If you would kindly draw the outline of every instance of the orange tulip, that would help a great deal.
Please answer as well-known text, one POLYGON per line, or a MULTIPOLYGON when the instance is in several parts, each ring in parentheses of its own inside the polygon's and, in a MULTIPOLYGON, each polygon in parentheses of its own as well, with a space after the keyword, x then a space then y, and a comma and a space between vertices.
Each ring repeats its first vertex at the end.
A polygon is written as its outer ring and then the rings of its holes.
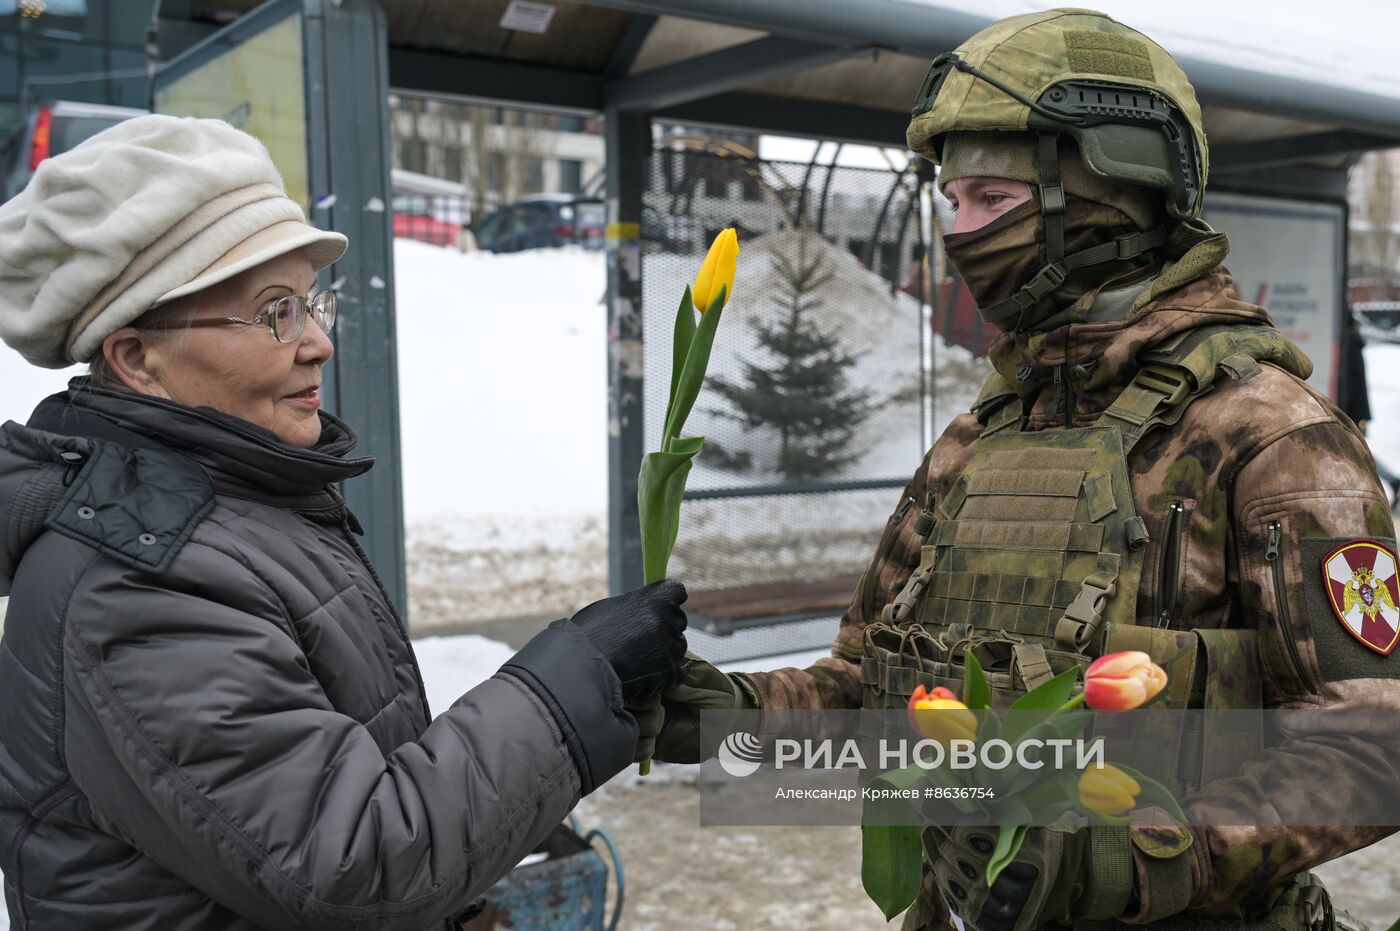
POLYGON ((974 740, 977 732, 978 722, 974 713, 949 690, 943 687, 935 687, 930 693, 921 683, 916 688, 908 703, 911 725, 926 737, 946 746, 953 739, 974 740))
POLYGON ((716 236, 702 265, 692 289, 693 306, 702 314, 708 310, 712 301, 717 297, 720 287, 724 285, 725 293, 724 303, 732 295, 739 248, 734 228, 726 228, 716 236))
POLYGON ((1084 769, 1077 781, 1081 804, 1086 808, 1104 817, 1113 817, 1121 815, 1132 809, 1141 790, 1139 783, 1125 772, 1109 763, 1084 769))
POLYGON ((1137 709, 1161 692, 1168 680, 1165 671, 1154 663, 1147 653, 1139 651, 1123 651, 1102 656, 1088 667, 1084 675, 1084 701, 1090 708, 1102 711, 1123 711, 1137 709))

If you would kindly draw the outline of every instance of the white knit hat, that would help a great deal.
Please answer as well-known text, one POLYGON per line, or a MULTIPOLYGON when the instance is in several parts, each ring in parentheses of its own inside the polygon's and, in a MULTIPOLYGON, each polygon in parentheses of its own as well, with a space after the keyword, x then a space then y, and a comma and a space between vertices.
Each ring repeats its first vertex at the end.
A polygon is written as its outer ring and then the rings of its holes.
POLYGON ((280 175, 262 142, 222 121, 151 115, 129 119, 40 164, 24 191, 0 206, 0 338, 34 364, 54 369, 91 359, 107 336, 164 302, 208 287, 295 249, 303 248, 317 272, 337 260, 347 248, 345 236, 308 226, 302 208, 287 196, 280 175))

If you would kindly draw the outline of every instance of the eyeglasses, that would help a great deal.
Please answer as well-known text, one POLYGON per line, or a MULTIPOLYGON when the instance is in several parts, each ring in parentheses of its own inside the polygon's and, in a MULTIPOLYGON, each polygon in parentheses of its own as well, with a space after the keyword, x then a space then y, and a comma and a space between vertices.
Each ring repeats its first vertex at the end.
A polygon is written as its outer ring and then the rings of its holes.
POLYGON ((265 305, 261 311, 251 319, 230 316, 189 321, 171 321, 147 325, 142 328, 154 330, 236 325, 256 326, 266 324, 276 340, 281 343, 296 342, 303 334, 308 317, 312 315, 323 332, 328 333, 333 329, 336 318, 337 301, 335 291, 322 291, 312 296, 291 295, 280 298, 265 305))

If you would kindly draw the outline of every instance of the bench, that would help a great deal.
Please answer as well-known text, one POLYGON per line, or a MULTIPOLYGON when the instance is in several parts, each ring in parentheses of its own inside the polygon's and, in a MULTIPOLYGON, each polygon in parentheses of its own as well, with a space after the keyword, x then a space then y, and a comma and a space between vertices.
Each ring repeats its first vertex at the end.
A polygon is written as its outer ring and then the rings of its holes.
POLYGON ((691 592, 685 606, 691 625, 710 633, 724 635, 749 627, 781 623, 844 613, 861 578, 860 572, 817 580, 788 581, 691 592))

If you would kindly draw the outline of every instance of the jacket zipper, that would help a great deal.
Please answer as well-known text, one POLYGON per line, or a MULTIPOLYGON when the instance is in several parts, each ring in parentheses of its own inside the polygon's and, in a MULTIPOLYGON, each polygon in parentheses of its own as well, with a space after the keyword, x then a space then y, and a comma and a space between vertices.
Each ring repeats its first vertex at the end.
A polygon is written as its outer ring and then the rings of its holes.
POLYGON ((1284 589, 1284 566, 1281 558, 1282 540, 1281 521, 1271 521, 1267 527, 1267 539, 1265 559, 1272 564, 1272 576, 1279 620, 1284 640, 1300 681, 1305 681, 1306 673, 1296 644, 1284 589))
POLYGON ((1064 366, 1054 366, 1053 371, 1053 384, 1055 389, 1054 402, 1054 411, 1052 416, 1058 416, 1065 413, 1064 426, 1067 430, 1070 426, 1067 416, 1067 395, 1068 391, 1066 370, 1064 366))
MULTIPOLYGON (((348 519, 344 519, 341 524, 342 534, 350 545, 378 588, 383 601, 397 625, 402 641, 406 647, 415 678, 426 721, 431 725, 432 717, 432 710, 428 702, 427 693, 415 652, 412 647, 406 623, 400 615, 378 573, 366 553, 355 538, 348 519)), ((350 514, 347 507, 345 514, 350 514)))
POLYGON ((892 519, 892 524, 896 525, 901 521, 908 511, 916 502, 914 496, 907 496, 894 513, 892 519))
POLYGON ((1065 362, 1063 366, 1064 372, 1064 388, 1065 400, 1064 423, 1066 430, 1074 427, 1073 418, 1076 407, 1076 401, 1074 395, 1074 377, 1069 363, 1065 362))
POLYGON ((1180 569, 1180 546, 1184 523, 1184 503, 1179 500, 1173 502, 1169 510, 1164 544, 1165 548, 1162 573, 1159 582, 1157 600, 1157 628, 1167 628, 1177 607, 1178 588, 1180 569))

